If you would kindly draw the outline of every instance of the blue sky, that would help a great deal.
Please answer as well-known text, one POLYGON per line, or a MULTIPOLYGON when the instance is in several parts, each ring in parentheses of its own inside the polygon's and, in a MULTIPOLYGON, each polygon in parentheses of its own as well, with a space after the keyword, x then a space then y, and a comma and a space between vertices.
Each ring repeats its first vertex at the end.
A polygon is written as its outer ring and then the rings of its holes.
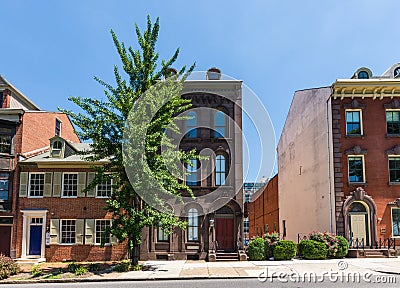
MULTIPOLYGON (((358 0, 334 1, 291 1, 287 0, 273 1, 207 1, 98 1, 6 1, 2 0, 1 5, 2 14, 0 18, 1 36, 0 73, 30 98, 44 110, 55 110, 59 107, 77 109, 66 99, 70 96, 103 97, 102 87, 92 79, 96 76, 113 84, 113 64, 120 64, 109 33, 111 27, 121 40, 135 46, 134 21, 144 28, 147 13, 154 18, 159 16, 161 26, 158 48, 162 58, 168 58, 179 46, 181 51, 176 67, 197 63, 196 70, 206 70, 213 66, 219 67, 223 73, 242 80, 258 95, 269 112, 278 141, 291 101, 294 91, 312 87, 329 86, 338 78, 348 78, 361 66, 369 67, 375 75, 381 74, 393 64, 400 61, 400 41, 398 25, 400 2, 395 0, 368 1, 358 0)), ((253 161, 257 162, 259 150, 255 147, 252 151, 253 161)), ((255 180, 258 171, 251 170, 247 180, 255 180)), ((244 130, 251 126, 245 123, 244 130)))

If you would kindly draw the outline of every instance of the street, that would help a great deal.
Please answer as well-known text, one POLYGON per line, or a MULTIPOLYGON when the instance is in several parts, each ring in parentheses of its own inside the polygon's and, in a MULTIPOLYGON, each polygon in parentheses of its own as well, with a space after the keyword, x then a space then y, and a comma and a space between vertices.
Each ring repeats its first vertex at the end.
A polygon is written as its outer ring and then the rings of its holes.
POLYGON ((273 287, 294 287, 298 288, 305 287, 336 287, 353 287, 357 288, 366 287, 377 287, 394 288, 399 286, 395 283, 400 283, 400 276, 396 276, 395 278, 389 278, 393 275, 388 275, 383 278, 393 283, 381 283, 381 284, 365 282, 361 280, 360 283, 353 283, 353 281, 341 281, 331 282, 328 277, 319 283, 315 283, 312 281, 309 283, 297 283, 291 282, 289 278, 279 280, 275 279, 272 282, 269 278, 266 282, 261 282, 256 279, 225 279, 215 280, 217 279, 207 280, 202 279, 194 280, 186 280, 142 281, 123 281, 101 282, 62 283, 56 283, 18 284, 6 284, 0 285, 0 288, 5 288, 16 287, 23 288, 27 287, 32 288, 48 288, 52 287, 73 288, 113 288, 111 287, 120 288, 136 287, 141 288, 221 288, 226 287, 233 288, 252 287, 250 288, 273 287))

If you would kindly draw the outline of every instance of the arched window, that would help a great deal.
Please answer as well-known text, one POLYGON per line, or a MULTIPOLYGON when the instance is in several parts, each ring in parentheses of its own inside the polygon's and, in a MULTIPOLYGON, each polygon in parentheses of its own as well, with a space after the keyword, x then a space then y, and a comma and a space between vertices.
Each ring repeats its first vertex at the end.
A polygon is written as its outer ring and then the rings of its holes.
POLYGON ((196 130, 197 124, 197 113, 193 111, 191 111, 187 113, 187 116, 191 118, 187 119, 186 130, 186 137, 189 138, 196 138, 197 136, 197 128, 196 130))
POLYGON ((186 170, 187 174, 188 173, 186 177, 186 185, 191 186, 198 186, 198 179, 197 175, 198 165, 198 160, 196 159, 191 159, 190 161, 190 165, 188 162, 186 170))
POLYGON ((52 146, 51 157, 61 157, 62 143, 63 142, 56 140, 58 141, 54 141, 52 146))
POLYGON ((215 138, 223 138, 225 135, 226 123, 225 116, 224 112, 220 111, 219 111, 215 113, 214 126, 214 130, 215 128, 214 134, 215 138))
POLYGON ((215 185, 217 186, 221 186, 225 185, 226 171, 226 160, 224 156, 222 155, 217 155, 216 158, 215 178, 215 185))
POLYGON ((368 73, 365 71, 360 71, 358 74, 358 79, 368 79, 369 77, 368 73))
POLYGON ((190 208, 188 212, 188 220, 187 237, 188 241, 199 241, 198 233, 199 231, 198 211, 196 208, 190 208))

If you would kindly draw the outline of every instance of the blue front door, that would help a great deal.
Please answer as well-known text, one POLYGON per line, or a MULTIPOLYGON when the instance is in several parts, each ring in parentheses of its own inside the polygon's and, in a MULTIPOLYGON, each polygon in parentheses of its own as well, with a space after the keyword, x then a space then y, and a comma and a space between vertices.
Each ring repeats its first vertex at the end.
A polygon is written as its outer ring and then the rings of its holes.
POLYGON ((42 227, 41 225, 35 226, 37 225, 31 225, 30 228, 30 234, 29 251, 29 255, 41 255, 42 237, 42 227))

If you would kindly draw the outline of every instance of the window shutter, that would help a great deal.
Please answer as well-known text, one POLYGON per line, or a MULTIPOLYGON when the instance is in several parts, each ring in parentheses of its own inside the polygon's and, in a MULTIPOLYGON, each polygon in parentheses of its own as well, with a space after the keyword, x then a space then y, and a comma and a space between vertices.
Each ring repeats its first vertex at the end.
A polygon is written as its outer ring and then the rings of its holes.
POLYGON ((85 192, 81 191, 84 190, 86 187, 86 172, 79 172, 78 175, 78 189, 77 196, 80 197, 85 197, 85 192))
POLYGON ((62 173, 60 172, 54 172, 53 187, 53 197, 60 197, 61 195, 61 189, 62 173))
POLYGON ((60 223, 59 219, 51 219, 50 222, 50 244, 57 244, 59 243, 59 239, 60 223))
POLYGON ((85 222, 85 244, 91 245, 94 244, 95 240, 95 220, 93 219, 86 219, 85 222))
POLYGON ((27 197, 28 183, 28 172, 20 172, 20 182, 19 193, 19 197, 27 197))
MULTIPOLYGON (((110 239, 111 244, 118 244, 118 240, 117 237, 116 237, 112 235, 111 234, 110 239)), ((112 223, 113 222, 109 223, 112 224, 112 223)))
POLYGON ((84 228, 84 219, 76 219, 76 236, 75 243, 78 244, 83 244, 84 228))
POLYGON ((46 172, 45 174, 44 189, 43 196, 46 197, 51 197, 52 187, 52 179, 53 173, 51 172, 46 172))
MULTIPOLYGON (((96 173, 94 172, 89 172, 88 175, 88 185, 94 180, 95 176, 96 173)), ((95 195, 95 188, 88 190, 87 193, 87 197, 94 197, 95 195)))

